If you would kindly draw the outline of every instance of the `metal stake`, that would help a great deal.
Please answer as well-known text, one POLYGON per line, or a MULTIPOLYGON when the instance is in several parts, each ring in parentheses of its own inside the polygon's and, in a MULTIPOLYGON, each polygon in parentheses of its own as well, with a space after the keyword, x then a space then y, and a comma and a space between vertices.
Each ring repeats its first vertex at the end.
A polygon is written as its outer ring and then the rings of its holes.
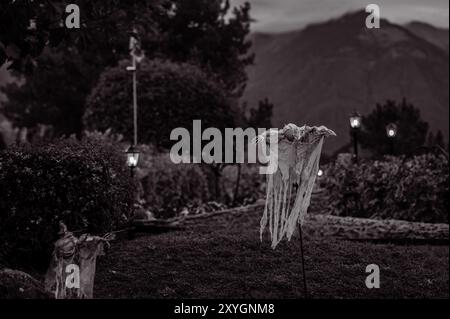
POLYGON ((305 269, 304 264, 304 253, 302 235, 302 231, 300 223, 298 226, 299 230, 299 234, 301 253, 302 270, 303 276, 303 282, 305 297, 305 299, 308 299, 308 293, 307 286, 305 269))

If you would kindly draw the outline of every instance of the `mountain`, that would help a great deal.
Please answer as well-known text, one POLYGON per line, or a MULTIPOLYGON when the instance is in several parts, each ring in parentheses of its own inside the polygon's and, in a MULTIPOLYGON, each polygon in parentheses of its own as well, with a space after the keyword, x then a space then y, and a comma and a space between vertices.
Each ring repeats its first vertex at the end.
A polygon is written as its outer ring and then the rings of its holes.
POLYGON ((383 103, 387 98, 399 101, 404 97, 421 110, 422 117, 428 122, 433 130, 441 129, 448 140, 449 82, 448 53, 432 41, 422 38, 417 30, 426 30, 413 26, 416 32, 382 19, 380 29, 367 29, 365 25, 366 13, 362 11, 347 14, 341 17, 322 23, 310 25, 303 30, 279 34, 265 34, 257 33, 252 35, 253 49, 256 55, 255 64, 248 68, 249 81, 242 100, 254 106, 260 100, 266 97, 275 104, 273 124, 278 127, 290 122, 300 125, 326 125, 337 133, 338 137, 329 139, 325 145, 325 152, 333 152, 349 142, 348 115, 355 109, 364 114, 369 113, 377 103, 383 103))
POLYGON ((416 35, 441 48, 448 53, 449 51, 449 29, 437 28, 425 23, 415 21, 405 25, 407 29, 416 35))

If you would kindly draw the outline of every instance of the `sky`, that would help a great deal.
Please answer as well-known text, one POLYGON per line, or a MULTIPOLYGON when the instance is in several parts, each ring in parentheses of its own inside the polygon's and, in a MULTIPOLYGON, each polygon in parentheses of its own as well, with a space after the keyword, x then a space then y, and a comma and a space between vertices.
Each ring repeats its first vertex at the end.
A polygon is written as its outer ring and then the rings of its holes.
POLYGON ((252 26, 252 31, 267 32, 281 32, 300 29, 312 22, 320 22, 337 17, 349 11, 365 10, 366 6, 371 3, 378 4, 381 10, 381 17, 389 20, 394 23, 403 24, 414 20, 428 23, 440 27, 449 28, 449 0, 374 0, 370 1, 360 0, 231 0, 232 5, 237 5, 247 1, 252 5, 251 13, 253 18, 257 20, 252 26))

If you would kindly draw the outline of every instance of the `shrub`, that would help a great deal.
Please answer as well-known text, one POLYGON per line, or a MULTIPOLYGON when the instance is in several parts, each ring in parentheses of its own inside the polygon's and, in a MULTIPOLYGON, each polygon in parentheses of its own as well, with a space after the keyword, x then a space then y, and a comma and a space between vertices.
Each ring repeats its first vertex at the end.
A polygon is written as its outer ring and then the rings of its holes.
POLYGON ((177 215, 181 212, 183 208, 191 208, 199 205, 207 201, 211 198, 208 187, 207 178, 199 164, 174 164, 170 159, 169 154, 163 153, 164 154, 149 155, 144 153, 141 161, 140 159, 140 166, 147 170, 148 174, 142 181, 145 194, 144 196, 147 203, 147 207, 157 218, 169 218, 177 215))
POLYGON ((222 179, 222 184, 224 189, 225 197, 227 204, 242 205, 247 205, 252 204, 258 200, 258 199, 265 198, 265 191, 266 175, 260 175, 259 170, 260 166, 256 164, 241 164, 241 175, 236 199, 234 198, 236 185, 238 166, 236 165, 229 166, 224 169, 222 179))
MULTIPOLYGON (((176 63, 160 60, 143 60, 139 67, 138 78, 138 100, 139 138, 142 142, 154 144, 161 148, 169 148, 174 142, 170 140, 170 135, 173 129, 180 127, 191 129, 193 120, 198 119, 202 120, 202 126, 220 128, 233 127, 235 112, 232 107, 224 89, 206 73, 196 66, 186 63, 176 63)), ((131 114, 130 103, 132 99, 132 87, 130 74, 126 70, 129 61, 124 61, 116 67, 108 69, 103 73, 88 99, 84 119, 86 126, 90 129, 97 129, 102 131, 112 128, 116 133, 127 134, 132 131, 133 125, 131 114)))
POLYGON ((0 247, 6 260, 20 266, 41 268, 47 265, 56 235, 59 221, 64 221, 70 230, 78 230, 98 234, 113 230, 123 222, 131 207, 133 196, 133 186, 124 162, 122 151, 110 144, 93 139, 86 139, 82 143, 72 138, 45 145, 36 145, 16 146, 0 152, 0 247))
POLYGON ((321 185, 327 189, 327 201, 332 213, 336 215, 386 219, 400 219, 412 221, 431 222, 443 222, 448 223, 448 160, 443 156, 438 156, 431 154, 427 154, 408 159, 404 157, 387 157, 380 161, 364 161, 357 164, 346 164, 339 161, 328 166, 321 185))
POLYGON ((145 173, 141 181, 143 188, 143 197, 146 201, 145 205, 157 218, 168 218, 178 215, 186 207, 191 214, 198 210, 211 209, 215 207, 224 207, 228 205, 244 205, 253 203, 258 199, 264 197, 265 176, 259 174, 257 165, 242 165, 238 196, 233 203, 236 180, 237 166, 227 166, 223 171, 220 181, 220 185, 223 195, 220 199, 215 198, 213 178, 210 168, 205 164, 174 164, 167 153, 159 153, 145 145, 140 145, 141 157, 139 166, 145 173), (212 202, 213 200, 221 203, 212 202))

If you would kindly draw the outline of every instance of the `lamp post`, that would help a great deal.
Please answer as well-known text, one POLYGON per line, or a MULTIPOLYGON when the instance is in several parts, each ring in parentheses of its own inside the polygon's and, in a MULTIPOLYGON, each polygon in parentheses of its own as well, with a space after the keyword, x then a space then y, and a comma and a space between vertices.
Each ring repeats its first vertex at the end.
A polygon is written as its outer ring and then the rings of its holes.
POLYGON ((134 171, 137 166, 139 158, 139 152, 138 150, 134 145, 130 146, 126 152, 127 158, 127 165, 130 169, 131 178, 132 177, 134 177, 134 171))
POLYGON ((358 160, 358 131, 360 130, 361 124, 361 116, 358 112, 354 111, 351 115, 350 113, 349 121, 350 119, 351 136, 353 143, 354 155, 354 159, 356 163, 358 160))
POLYGON ((319 178, 323 176, 324 173, 322 169, 319 169, 317 173, 317 175, 319 178))
POLYGON ((141 62, 144 57, 144 53, 141 49, 139 41, 137 37, 137 32, 134 28, 130 36, 129 47, 130 53, 132 60, 132 65, 125 68, 127 71, 132 72, 133 100, 133 143, 127 151, 127 166, 130 167, 132 178, 134 175, 134 170, 137 166, 139 157, 139 153, 136 147, 138 140, 137 133, 138 129, 137 124, 137 80, 136 78, 137 64, 141 62))
POLYGON ((397 125, 394 123, 388 123, 390 124, 386 125, 386 134, 389 140, 389 144, 390 152, 391 155, 394 155, 394 141, 397 134, 397 125))
POLYGON ((132 65, 127 67, 126 66, 126 70, 132 72, 133 94, 133 123, 134 133, 133 137, 134 145, 137 145, 137 80, 136 78, 137 64, 141 62, 144 57, 144 53, 141 49, 139 41, 137 37, 137 32, 134 28, 130 37, 129 44, 129 48, 130 54, 132 58, 132 65))

